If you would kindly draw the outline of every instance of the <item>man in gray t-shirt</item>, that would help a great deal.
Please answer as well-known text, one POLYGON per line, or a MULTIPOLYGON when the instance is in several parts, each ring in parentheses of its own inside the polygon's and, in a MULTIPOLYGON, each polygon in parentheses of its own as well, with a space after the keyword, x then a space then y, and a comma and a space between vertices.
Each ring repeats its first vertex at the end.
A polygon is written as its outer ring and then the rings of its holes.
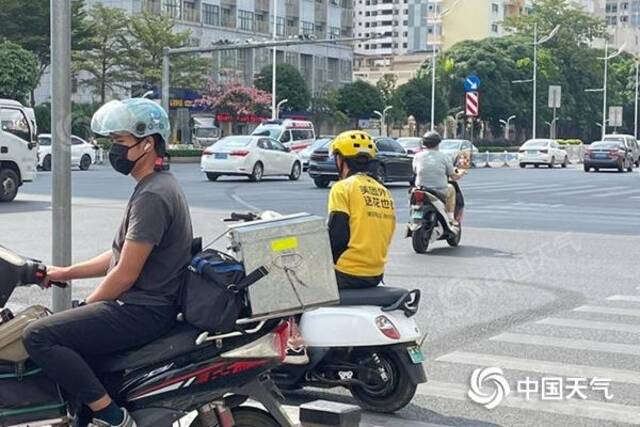
POLYGON ((122 101, 112 101, 102 106, 94 115, 91 126, 94 132, 110 138, 112 146, 109 152, 109 160, 114 170, 134 178, 136 185, 127 205, 111 249, 90 260, 67 267, 48 267, 47 280, 60 282, 101 276, 101 281, 80 307, 40 319, 30 324, 24 333, 23 342, 32 360, 72 398, 91 410, 92 424, 101 427, 136 427, 135 422, 126 410, 115 403, 93 371, 87 359, 140 347, 164 335, 174 327, 176 320, 176 301, 184 269, 191 257, 192 227, 187 201, 177 181, 164 167, 165 148, 171 134, 168 116, 158 104, 149 99, 136 98, 122 101))
POLYGON ((427 132, 423 139, 423 143, 426 149, 416 154, 413 161, 413 167, 416 178, 415 187, 423 187, 438 193, 446 200, 446 209, 452 221, 454 217, 456 192, 454 187, 449 183, 449 179, 457 180, 461 178, 462 174, 458 173, 454 167, 452 160, 446 155, 440 152, 438 148, 441 138, 437 132, 427 132))

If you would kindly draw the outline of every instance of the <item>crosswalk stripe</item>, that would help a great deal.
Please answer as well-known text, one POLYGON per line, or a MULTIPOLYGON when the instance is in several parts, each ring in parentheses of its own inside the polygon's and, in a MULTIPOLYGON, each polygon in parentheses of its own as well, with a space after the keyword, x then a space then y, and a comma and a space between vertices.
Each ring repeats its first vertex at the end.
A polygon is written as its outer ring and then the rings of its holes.
POLYGON ((603 330, 609 330, 623 332, 640 333, 640 324, 633 324, 595 321, 576 319, 552 318, 545 318, 534 323, 538 324, 551 325, 555 326, 603 330))
POLYGON ((510 184, 512 185, 485 189, 479 190, 480 192, 485 193, 491 193, 505 191, 516 191, 536 188, 537 189, 542 187, 532 184, 510 184))
POLYGON ((640 310, 636 309, 631 309, 611 307, 584 305, 573 310, 575 311, 592 313, 605 314, 610 314, 627 316, 631 316, 640 317, 640 310))
POLYGON ((516 358, 507 356, 457 351, 444 355, 435 360, 441 362, 482 366, 493 366, 506 369, 533 372, 545 374, 559 375, 567 377, 590 378, 598 377, 608 379, 614 382, 618 382, 632 384, 640 384, 640 372, 628 370, 584 365, 578 365, 547 361, 530 359, 516 358))
POLYGON ((623 191, 609 192, 605 189, 603 193, 604 194, 600 194, 593 196, 596 197, 601 198, 605 197, 618 196, 632 194, 640 192, 640 190, 636 189, 628 189, 623 191))
POLYGON ((559 189, 565 187, 564 185, 560 184, 550 184, 552 185, 548 185, 544 188, 538 188, 531 190, 522 190, 518 191, 518 194, 532 194, 543 193, 551 191, 554 191, 559 189))
POLYGON ((504 333, 490 338, 491 341, 497 341, 518 344, 522 344, 553 347, 569 349, 591 351, 635 355, 640 355, 640 345, 633 345, 578 339, 562 338, 547 336, 530 335, 513 333, 504 333))
MULTIPOLYGON (((640 424, 640 407, 590 400, 571 399, 559 401, 540 400, 536 398, 528 400, 525 397, 511 394, 498 407, 536 411, 568 416, 594 419, 613 422, 640 424)), ((467 396, 468 386, 459 384, 433 381, 418 386, 418 394, 426 396, 461 401, 469 401, 467 396)))
POLYGON ((563 191, 561 195, 575 195, 589 193, 595 190, 600 191, 598 187, 596 186, 590 185, 586 185, 588 186, 581 186, 571 187, 571 189, 567 191, 563 191))
POLYGON ((607 298, 606 299, 610 301, 621 301, 636 302, 640 302, 640 296, 636 295, 614 295, 607 298))

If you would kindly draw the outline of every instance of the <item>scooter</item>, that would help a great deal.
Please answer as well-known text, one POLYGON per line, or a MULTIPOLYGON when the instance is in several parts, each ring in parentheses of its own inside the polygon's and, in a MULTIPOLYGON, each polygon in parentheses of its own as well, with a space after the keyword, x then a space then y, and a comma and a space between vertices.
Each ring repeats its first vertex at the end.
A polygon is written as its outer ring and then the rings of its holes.
MULTIPOLYGON (((286 344, 290 334, 288 320, 276 319, 260 322, 256 325, 246 325, 243 331, 214 336, 181 322, 168 335, 140 348, 90 360, 90 364, 115 401, 129 410, 139 427, 166 427, 197 412, 197 418, 190 424, 194 427, 232 426, 271 427, 294 425, 280 405, 278 390, 267 373, 280 364, 286 355, 286 344), (267 411, 244 405, 248 399, 260 402, 267 411)), ((21 341, 22 331, 30 322, 50 314, 45 307, 33 306, 15 315, 5 307, 0 313, 0 426, 87 426, 90 421, 90 413, 81 404, 68 396, 29 360, 21 341)), ((4 307, 16 287, 32 285, 44 286, 46 267, 37 260, 24 257, 0 246, 0 307, 4 307)), ((53 283, 64 288, 64 283, 53 283)))
POLYGON ((462 192, 457 182, 451 181, 456 191, 456 206, 454 214, 455 223, 451 221, 445 207, 445 202, 438 193, 425 188, 413 188, 410 193, 410 220, 407 227, 406 238, 411 237, 414 251, 420 254, 426 253, 430 244, 438 240, 445 240, 452 247, 457 247, 461 241, 462 233, 462 223, 464 208, 464 200, 462 192))
MULTIPOLYGON (((304 312, 299 319, 299 328, 307 357, 302 364, 285 363, 273 369, 271 376, 281 390, 295 390, 308 386, 326 388, 342 387, 347 388, 360 406, 366 410, 383 413, 394 413, 409 404, 415 395, 418 385, 427 381, 423 364, 424 358, 421 348, 425 338, 413 317, 418 311, 421 291, 381 286, 373 288, 357 290, 340 290, 340 301, 338 306, 321 307, 304 312)), ((248 221, 278 217, 278 213, 267 211, 258 216, 254 214, 231 214, 232 219, 248 221)))

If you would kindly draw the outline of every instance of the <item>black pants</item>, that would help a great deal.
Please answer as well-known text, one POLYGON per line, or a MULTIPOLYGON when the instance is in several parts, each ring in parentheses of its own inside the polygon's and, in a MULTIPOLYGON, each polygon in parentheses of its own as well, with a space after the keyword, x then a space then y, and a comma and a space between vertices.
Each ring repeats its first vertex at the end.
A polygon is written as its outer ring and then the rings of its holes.
POLYGON ((147 306, 124 304, 113 301, 95 303, 53 315, 39 320, 29 325, 24 332, 23 337, 25 347, 30 357, 48 376, 62 387, 65 391, 85 404, 94 402, 106 395, 106 390, 84 359, 139 347, 164 335, 174 326, 176 313, 173 306, 147 306))
POLYGON ((354 276, 343 273, 336 270, 336 274, 337 284, 339 289, 359 289, 376 287, 382 282, 383 276, 368 277, 364 277, 354 276))

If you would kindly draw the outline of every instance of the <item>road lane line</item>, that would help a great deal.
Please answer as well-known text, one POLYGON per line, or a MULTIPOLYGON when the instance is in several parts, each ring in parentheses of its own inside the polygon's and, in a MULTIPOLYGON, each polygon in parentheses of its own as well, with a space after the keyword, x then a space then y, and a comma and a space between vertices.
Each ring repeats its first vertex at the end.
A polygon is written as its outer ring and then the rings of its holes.
POLYGON ((577 339, 552 337, 553 336, 546 336, 511 333, 505 333, 492 337, 488 340, 495 341, 530 345, 543 346, 588 351, 635 355, 640 355, 640 345, 635 345, 577 339))
POLYGON ((636 302, 640 302, 640 296, 636 295, 616 295, 605 298, 610 301, 619 301, 636 302))
POLYGON ((498 367, 504 369, 555 375, 559 375, 568 377, 591 378, 595 377, 608 379, 614 382, 633 384, 640 384, 640 372, 628 370, 584 365, 571 364, 540 360, 520 358, 490 354, 474 353, 470 352, 454 351, 454 352, 444 355, 436 359, 437 362, 441 362, 470 365, 498 367))
POLYGON ((610 314, 626 316, 631 316, 640 317, 640 310, 636 309, 631 309, 611 307, 584 305, 573 310, 575 311, 592 313, 605 314, 610 314))
MULTIPOLYGON (((559 401, 540 400, 535 398, 528 400, 523 396, 516 395, 512 392, 495 410, 499 411, 502 408, 536 411, 560 415, 593 419, 612 422, 640 424, 640 407, 590 400, 571 399, 559 401)), ((469 401, 467 393, 470 388, 466 385, 435 381, 431 381, 418 386, 418 395, 461 401, 467 401, 471 405, 476 405, 469 401)))
POLYGON ((577 319, 553 318, 548 318, 534 322, 537 324, 550 325, 563 327, 602 330, 609 330, 621 332, 640 333, 640 324, 617 323, 611 322, 594 321, 577 319))
POLYGON ((626 191, 619 191, 611 193, 610 192, 606 192, 602 194, 594 195, 594 197, 603 198, 603 197, 618 196, 637 193, 640 192, 640 190, 636 189, 628 189, 628 186, 626 191))

